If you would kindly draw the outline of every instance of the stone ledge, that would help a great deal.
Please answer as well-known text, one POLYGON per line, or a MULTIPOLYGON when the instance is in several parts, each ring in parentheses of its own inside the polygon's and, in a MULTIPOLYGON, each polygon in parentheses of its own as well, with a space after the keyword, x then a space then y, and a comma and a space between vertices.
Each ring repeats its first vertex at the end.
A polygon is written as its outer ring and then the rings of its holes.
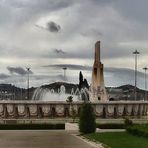
POLYGON ((68 131, 79 131, 78 123, 65 123, 65 130, 68 131))

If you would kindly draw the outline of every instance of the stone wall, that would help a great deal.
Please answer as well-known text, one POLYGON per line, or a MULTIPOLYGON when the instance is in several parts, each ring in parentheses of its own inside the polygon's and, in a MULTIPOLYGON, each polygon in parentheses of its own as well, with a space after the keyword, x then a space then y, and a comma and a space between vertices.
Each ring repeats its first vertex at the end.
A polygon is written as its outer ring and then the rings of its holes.
MULTIPOLYGON (((0 104, 0 118, 3 119, 27 119, 31 118, 33 119, 42 118, 46 118, 65 117, 70 117, 71 115, 71 111, 72 105, 77 112, 77 116, 79 116, 81 108, 82 102, 76 102, 71 104, 64 102, 51 102, 33 101, 1 101, 0 104)), ((148 101, 109 101, 111 102, 106 102, 92 103, 95 113, 97 118, 116 118, 124 116, 145 116, 147 115, 148 107, 148 101)))

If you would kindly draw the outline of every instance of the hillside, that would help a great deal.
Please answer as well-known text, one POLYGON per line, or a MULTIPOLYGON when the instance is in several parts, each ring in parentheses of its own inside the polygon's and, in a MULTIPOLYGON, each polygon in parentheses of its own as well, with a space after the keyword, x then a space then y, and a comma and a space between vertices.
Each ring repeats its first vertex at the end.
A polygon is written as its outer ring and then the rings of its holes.
MULTIPOLYGON (((0 100, 28 100, 27 95, 27 89, 17 87, 13 85, 9 84, 0 84, 0 100)), ((107 91, 109 95, 110 98, 114 98, 116 100, 134 100, 134 86, 130 85, 122 85, 124 86, 114 87, 107 87, 107 91)), ((78 84, 75 84, 63 82, 56 82, 47 85, 43 85, 39 87, 44 88, 51 90, 52 89, 56 92, 58 92, 59 91, 61 86, 63 85, 65 88, 67 93, 71 94, 71 90, 73 89, 74 91, 78 88, 78 84)), ((143 100, 145 96, 145 91, 141 89, 137 88, 137 100, 143 100)), ((29 99, 30 101, 36 88, 33 87, 29 89, 29 99)))

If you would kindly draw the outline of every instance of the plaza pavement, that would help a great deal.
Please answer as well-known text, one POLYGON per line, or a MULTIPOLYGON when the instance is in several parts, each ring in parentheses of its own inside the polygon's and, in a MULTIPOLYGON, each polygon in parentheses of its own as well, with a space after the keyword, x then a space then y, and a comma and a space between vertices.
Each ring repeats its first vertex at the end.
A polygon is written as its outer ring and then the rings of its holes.
POLYGON ((72 133, 64 131, 56 130, 55 131, 49 130, 42 131, 20 130, 10 130, 6 131, 6 130, 4 131, 0 131, 0 148, 95 148, 95 147, 78 138, 77 137, 72 135, 72 133))

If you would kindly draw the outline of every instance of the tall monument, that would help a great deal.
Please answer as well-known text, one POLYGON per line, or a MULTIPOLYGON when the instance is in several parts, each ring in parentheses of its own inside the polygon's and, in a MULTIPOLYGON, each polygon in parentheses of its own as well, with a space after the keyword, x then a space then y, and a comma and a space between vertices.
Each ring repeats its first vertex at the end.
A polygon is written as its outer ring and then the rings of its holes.
POLYGON ((92 72, 92 81, 91 86, 90 101, 93 102, 98 102, 99 100, 102 101, 107 101, 108 99, 107 93, 104 85, 104 75, 103 70, 104 72, 103 64, 101 63, 100 56, 100 41, 97 41, 95 45, 95 54, 93 67, 92 72))

